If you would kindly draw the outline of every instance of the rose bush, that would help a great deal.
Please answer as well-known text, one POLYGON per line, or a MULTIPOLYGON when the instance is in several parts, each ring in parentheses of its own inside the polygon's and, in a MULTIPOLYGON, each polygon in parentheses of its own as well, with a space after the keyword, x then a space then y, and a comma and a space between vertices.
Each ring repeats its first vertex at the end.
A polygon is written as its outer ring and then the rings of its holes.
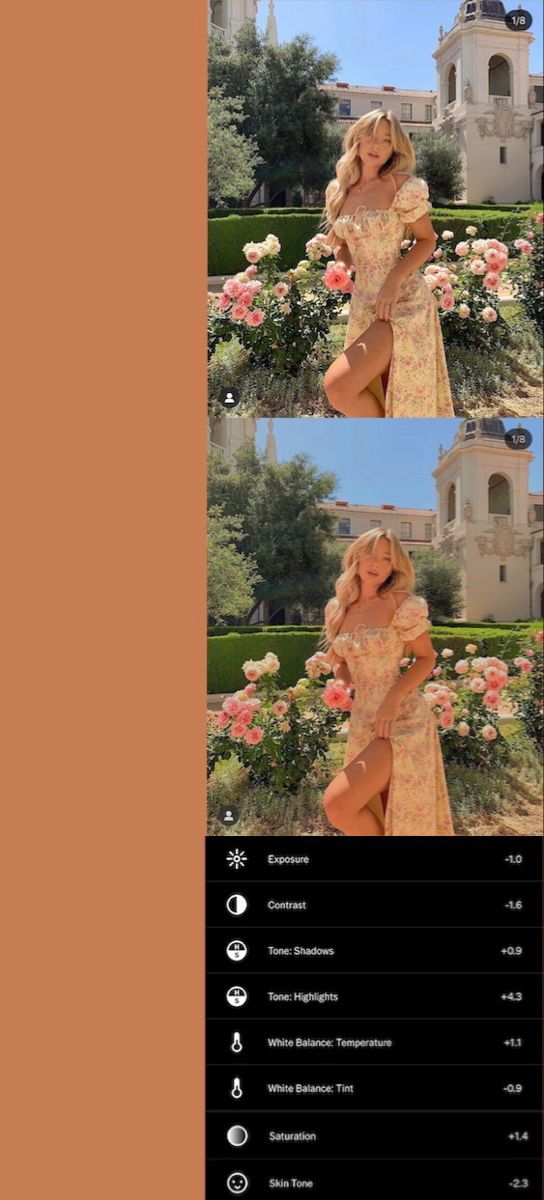
POLYGON ((523 267, 520 273, 520 290, 519 297, 524 313, 541 331, 544 321, 544 213, 539 212, 528 221, 529 228, 524 238, 532 244, 532 253, 524 256, 523 267))
POLYGON ((523 675, 532 670, 531 660, 521 655, 510 664, 493 656, 478 656, 476 644, 470 642, 465 649, 467 657, 456 660, 452 650, 446 648, 442 650, 439 662, 433 671, 433 680, 423 686, 423 695, 436 719, 445 763, 454 762, 482 769, 488 769, 509 757, 510 747, 501 729, 501 719, 512 717, 523 719, 523 702, 520 690, 516 685, 516 671, 523 675))
POLYGON ((247 685, 225 701, 219 713, 208 712, 208 770, 210 774, 219 761, 235 756, 247 770, 249 781, 267 785, 275 791, 293 793, 308 776, 317 759, 325 757, 333 734, 337 731, 353 703, 348 689, 334 681, 323 682, 323 677, 332 671, 325 655, 319 652, 306 662, 307 677, 299 680, 294 687, 279 689, 276 679, 280 664, 276 656, 269 652, 261 661, 249 660, 242 665, 247 685))
MULTIPOLYGON (((523 238, 517 238, 511 246, 494 238, 477 238, 477 226, 466 226, 467 239, 454 244, 454 234, 448 230, 443 231, 440 244, 433 254, 433 262, 424 267, 423 276, 435 297, 439 312, 445 344, 490 352, 495 347, 508 345, 512 339, 512 331, 502 315, 497 300, 497 294, 501 286, 508 285, 514 299, 520 292, 520 285, 529 269, 527 264, 534 252, 535 232, 529 229, 523 238), (517 274, 508 271, 513 262, 517 264, 517 274)), ((403 249, 407 249, 413 244, 409 241, 402 244, 403 249)))
POLYGON ((332 319, 338 315, 345 301, 345 295, 353 290, 351 271, 332 263, 325 268, 322 261, 332 255, 332 249, 321 233, 306 244, 307 257, 291 270, 282 272, 276 260, 282 246, 277 238, 270 233, 262 243, 249 242, 242 248, 248 264, 245 270, 226 281, 219 296, 209 295, 209 354, 213 354, 217 345, 237 337, 248 352, 250 365, 268 368, 276 374, 295 375, 315 347, 326 340, 332 319))
POLYGON ((541 753, 543 748, 543 705, 544 693, 543 648, 544 633, 542 629, 533 631, 522 655, 513 660, 519 674, 519 685, 517 689, 519 708, 519 714, 525 733, 541 753))

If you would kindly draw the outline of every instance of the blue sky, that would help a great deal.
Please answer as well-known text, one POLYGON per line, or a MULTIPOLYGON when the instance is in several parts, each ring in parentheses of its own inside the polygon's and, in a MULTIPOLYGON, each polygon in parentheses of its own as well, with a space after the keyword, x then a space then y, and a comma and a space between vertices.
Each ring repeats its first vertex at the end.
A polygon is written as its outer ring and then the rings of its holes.
MULTIPOLYGON (((336 78, 352 84, 372 86, 392 85, 401 88, 436 89, 435 60, 431 57, 438 45, 438 30, 441 23, 447 31, 452 27, 459 5, 459 0, 275 0, 279 41, 290 41, 296 34, 309 33, 322 51, 335 52, 341 64, 336 78)), ((542 70, 543 38, 543 0, 524 0, 523 6, 534 17, 531 32, 535 39, 530 48, 530 71, 537 74, 542 70)), ((268 11, 268 0, 259 0, 258 27, 264 30, 268 11)), ((518 2, 505 0, 506 11, 518 8, 518 2)))
MULTIPOLYGON (((291 419, 274 419, 274 427, 279 461, 289 459, 296 453, 307 452, 321 469, 333 470, 341 482, 333 497, 355 503, 378 505, 389 503, 408 507, 433 509, 435 505, 435 482, 431 474, 438 461, 438 447, 441 442, 447 450, 452 445, 460 421, 443 419, 382 420, 309 418, 291 419)), ((542 486, 542 420, 526 419, 521 424, 533 434, 531 451, 535 456, 530 468, 530 491, 539 491, 542 486)), ((267 420, 258 420, 257 447, 264 448, 267 430, 267 420)), ((506 429, 517 427, 520 421, 504 419, 506 429)))

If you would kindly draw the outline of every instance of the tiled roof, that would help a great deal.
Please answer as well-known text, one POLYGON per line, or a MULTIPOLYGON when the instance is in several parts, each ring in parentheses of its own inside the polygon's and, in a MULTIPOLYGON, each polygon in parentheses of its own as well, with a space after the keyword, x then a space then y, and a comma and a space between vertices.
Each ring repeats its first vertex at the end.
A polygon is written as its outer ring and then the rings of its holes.
POLYGON ((372 87, 360 85, 355 85, 339 86, 336 82, 318 85, 325 90, 336 90, 342 94, 353 92, 374 95, 397 97, 408 96, 420 96, 428 99, 435 98, 438 93, 434 90, 422 90, 397 88, 393 91, 386 90, 382 87, 372 87))

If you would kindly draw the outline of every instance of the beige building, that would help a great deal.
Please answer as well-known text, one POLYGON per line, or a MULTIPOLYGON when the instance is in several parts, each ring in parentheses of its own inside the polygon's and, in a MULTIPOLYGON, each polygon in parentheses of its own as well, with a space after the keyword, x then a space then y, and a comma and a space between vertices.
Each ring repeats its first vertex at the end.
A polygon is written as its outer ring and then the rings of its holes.
POLYGON ((496 620, 512 620, 539 617, 542 613, 542 550, 543 496, 528 492, 529 465, 533 457, 530 450, 511 449, 505 444, 503 423, 499 418, 462 421, 452 446, 447 450, 440 448, 439 462, 434 472, 437 492, 437 522, 435 548, 439 553, 453 555, 459 563, 463 585, 465 619, 476 620, 492 615, 496 620))
MULTIPOLYGON (((374 87, 339 81, 322 86, 335 98, 337 123, 345 128, 370 111, 382 108, 394 112, 411 138, 419 131, 429 129, 454 137, 460 145, 464 175, 464 189, 460 200, 466 203, 482 203, 491 198, 497 203, 515 203, 542 199, 544 192, 543 160, 544 144, 543 106, 544 100, 544 74, 529 74, 529 50, 534 38, 530 30, 509 30, 504 19, 508 9, 500 0, 462 0, 450 31, 439 26, 435 55, 437 85, 434 91, 403 89, 391 84, 374 87)), ((231 38, 247 19, 256 20, 259 0, 208 0, 209 29, 231 38)), ((267 37, 271 44, 278 45, 278 31, 274 0, 268 0, 267 37)), ((252 203, 261 204, 271 200, 264 185, 252 203)), ((320 203, 322 198, 307 194, 306 201, 320 203)), ((290 198, 288 190, 281 198, 286 203, 290 198)))
POLYGON ((463 0, 451 30, 439 29, 439 46, 434 54, 437 72, 437 117, 434 128, 457 139, 461 150, 465 179, 464 200, 480 203, 492 197, 495 202, 514 203, 542 197, 542 171, 534 167, 531 177, 531 156, 536 133, 542 137, 542 119, 536 121, 536 110, 542 108, 542 76, 529 76, 529 48, 534 39, 530 31, 520 29, 513 31, 505 24, 506 7, 498 0, 463 0))
POLYGON ((372 528, 391 529, 411 557, 418 548, 455 556, 460 566, 464 600, 461 619, 482 620, 491 616, 498 621, 536 618, 543 615, 543 494, 528 492, 529 465, 534 457, 529 450, 511 450, 504 441, 505 429, 500 419, 463 420, 450 449, 440 447, 438 464, 433 474, 436 482, 437 504, 435 511, 389 505, 373 506, 353 504, 340 500, 325 503, 323 507, 336 517, 335 537, 348 544, 372 528))

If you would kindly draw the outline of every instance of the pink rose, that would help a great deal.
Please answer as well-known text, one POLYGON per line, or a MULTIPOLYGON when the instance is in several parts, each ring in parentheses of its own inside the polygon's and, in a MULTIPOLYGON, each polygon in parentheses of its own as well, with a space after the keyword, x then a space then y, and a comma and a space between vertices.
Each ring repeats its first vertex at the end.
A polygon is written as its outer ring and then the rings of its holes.
POLYGON ((250 724, 253 718, 254 712, 253 707, 248 704, 243 706, 237 717, 237 721, 246 725, 246 726, 250 724))
POLYGON ((263 310, 256 308, 247 313, 246 319, 245 323, 252 328, 260 326, 264 322, 265 315, 263 310))
POLYGON ((244 689, 246 696, 250 697, 254 696, 257 689, 255 683, 248 683, 244 689))
POLYGON ((324 273, 323 278, 323 283, 331 290, 335 290, 344 291, 350 280, 346 270, 336 265, 330 264, 324 273))
POLYGON ((501 699, 499 692, 492 690, 486 692, 483 698, 483 704, 489 711, 496 710, 499 706, 501 699))
POLYGON ((495 666, 489 666, 484 672, 485 678, 489 687, 494 690, 498 690, 502 672, 495 666))
POLYGON ((447 710, 442 712, 439 722, 440 726, 444 729, 447 729, 452 727, 454 723, 454 716, 452 711, 447 710))
POLYGON ((529 649, 525 651, 525 656, 529 658, 530 657, 534 657, 535 653, 534 650, 530 649, 529 649))
POLYGON ((224 710, 216 715, 216 723, 219 728, 225 728, 229 723, 230 718, 228 714, 224 710))
POLYGON ((470 246, 468 242, 461 241, 456 245, 455 250, 456 254, 460 257, 463 257, 470 253, 470 246))
POLYGON ((244 740, 248 745, 253 746, 258 745, 262 740, 264 736, 264 730, 260 727, 256 726, 246 731, 244 738, 244 740))
POLYGON ((443 668, 439 666, 433 669, 432 673, 433 677, 437 677, 441 676, 443 672, 443 668))
POLYGON ((486 691, 486 682, 479 676, 477 676, 470 681, 469 686, 470 690, 474 693, 482 693, 486 691))
POLYGON ((233 740, 240 740, 245 739, 247 731, 247 727, 245 723, 237 719, 232 725, 230 729, 230 735, 233 740))
POLYGON ((532 254, 533 248, 528 240, 521 238, 519 238, 514 241, 515 248, 519 250, 522 254, 527 255, 532 254))
POLYGON ((535 640, 541 644, 544 640, 544 630, 538 630, 535 635, 535 640))
POLYGON ((287 284, 283 282, 278 282, 272 289, 274 295, 279 298, 282 298, 288 294, 289 288, 287 284))
POLYGON ((241 702, 232 697, 224 701, 222 707, 223 711, 228 714, 229 717, 237 717, 242 707, 241 702))
POLYGON ((232 308, 230 314, 232 321, 245 321, 248 314, 248 309, 246 304, 238 301, 232 308))
POLYGON ((482 311, 481 315, 486 323, 492 323, 496 321, 498 316, 497 311, 490 306, 486 306, 482 311))
POLYGON ((217 298, 216 302, 217 306, 221 311, 225 311, 230 305, 230 299, 228 295, 223 293, 217 298))
POLYGON ((468 673, 469 669, 469 665, 467 661, 460 659, 455 665, 455 670, 458 675, 464 675, 468 673))
POLYGON ((523 672, 528 672, 532 671, 533 665, 526 657, 520 656, 514 659, 514 664, 523 672))
POLYGON ((489 247, 484 253, 484 258, 490 271, 499 271, 498 263, 502 261, 502 256, 500 251, 493 247, 489 247))
POLYGON ((490 291, 497 291, 500 285, 500 276, 497 272, 491 271, 485 275, 483 282, 486 289, 490 291))
POLYGON ((540 224, 544 224, 544 212, 540 212, 536 215, 535 219, 536 223, 540 224))
POLYGON ((438 249, 434 251, 432 255, 433 259, 440 259, 443 255, 443 251, 442 249, 438 249))
POLYGON ((439 305, 442 310, 447 311, 452 310, 455 306, 455 298, 452 292, 444 291, 441 296, 439 301, 439 305))
POLYGON ((470 261, 469 267, 471 271, 474 275, 481 276, 486 274, 487 268, 486 264, 482 258, 476 258, 470 261))
POLYGON ((235 299, 239 297, 243 290, 243 286, 237 279, 231 279, 226 282, 223 287, 223 292, 231 299, 235 299))
POLYGON ((346 693, 344 688, 338 684, 330 682, 326 684, 322 694, 323 703, 328 707, 333 708, 343 708, 346 700, 346 693))
POLYGON ((470 730, 469 725, 465 721, 461 721, 457 726, 457 730, 460 736, 465 737, 469 734, 470 730))
POLYGON ((481 728, 481 736, 486 740, 495 740, 497 737, 497 730, 491 725, 487 724, 481 728))
POLYGON ((250 278, 251 278, 257 273, 257 269, 258 269, 256 265, 251 265, 246 268, 246 269, 244 273, 250 278))
POLYGON ((282 717, 288 710, 288 706, 285 701, 277 700, 272 706, 272 710, 276 716, 282 717))

